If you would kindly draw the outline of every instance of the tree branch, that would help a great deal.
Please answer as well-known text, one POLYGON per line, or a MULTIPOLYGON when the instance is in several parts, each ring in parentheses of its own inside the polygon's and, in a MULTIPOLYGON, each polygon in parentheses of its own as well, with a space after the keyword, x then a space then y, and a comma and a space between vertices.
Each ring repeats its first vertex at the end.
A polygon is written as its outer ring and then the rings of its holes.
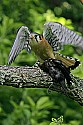
POLYGON ((0 85, 4 85, 11 86, 19 88, 48 88, 48 87, 52 82, 52 78, 41 70, 39 67, 33 67, 35 66, 31 67, 22 67, 24 66, 18 67, 20 66, 16 67, 15 65, 15 67, 9 66, 0 66, 0 85))
POLYGON ((75 77, 72 75, 70 75, 72 79, 71 85, 68 85, 67 80, 65 80, 65 77, 61 71, 57 68, 55 68, 55 70, 59 75, 58 74, 59 81, 57 81, 57 76, 56 74, 54 80, 53 77, 52 77, 48 74, 44 72, 38 67, 22 67, 24 66, 20 67, 4 66, 0 66, 0 85, 4 85, 16 87, 21 88, 48 88, 48 90, 52 89, 51 90, 59 92, 64 94, 70 98, 71 98, 76 101, 81 105, 83 106, 83 80, 78 79, 80 78, 75 77))

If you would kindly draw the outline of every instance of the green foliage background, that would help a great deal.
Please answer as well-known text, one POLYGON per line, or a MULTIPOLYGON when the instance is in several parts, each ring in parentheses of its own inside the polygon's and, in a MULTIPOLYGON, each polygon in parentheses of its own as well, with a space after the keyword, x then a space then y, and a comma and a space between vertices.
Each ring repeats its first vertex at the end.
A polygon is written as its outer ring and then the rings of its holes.
MULTIPOLYGON (((17 32, 19 28, 23 25, 24 25, 28 26, 31 30, 40 33, 42 33, 43 29, 43 24, 46 22, 50 21, 54 21, 59 22, 71 29, 78 32, 83 33, 83 6, 80 2, 79 0, 17 0, 0 0, 0 65, 7 65, 8 57, 9 53, 15 38, 17 32)), ((83 109, 80 105, 64 96, 55 92, 53 92, 49 94, 46 89, 18 89, 11 87, 4 86, 0 86, 0 125, 47 125, 51 122, 51 118, 53 117, 57 118, 63 115, 64 123, 68 125, 83 125, 83 109)), ((32 65, 36 62, 36 58, 34 54, 33 53, 30 55, 25 52, 27 51, 23 51, 16 59, 14 63, 12 65, 16 66, 17 65, 32 65)), ((63 51, 59 51, 65 55, 68 55, 77 58, 82 62, 83 60, 83 52, 77 48, 70 46, 65 46, 63 51)), ((81 64, 76 70, 72 71, 73 74, 80 77, 81 78, 83 78, 83 64, 81 64)))

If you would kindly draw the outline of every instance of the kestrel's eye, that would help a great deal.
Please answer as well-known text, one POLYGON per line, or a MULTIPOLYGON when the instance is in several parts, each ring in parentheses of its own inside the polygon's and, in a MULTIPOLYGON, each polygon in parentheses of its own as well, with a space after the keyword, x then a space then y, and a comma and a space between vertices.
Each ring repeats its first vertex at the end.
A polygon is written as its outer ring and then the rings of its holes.
POLYGON ((35 40, 36 39, 38 35, 33 35, 35 36, 35 40))

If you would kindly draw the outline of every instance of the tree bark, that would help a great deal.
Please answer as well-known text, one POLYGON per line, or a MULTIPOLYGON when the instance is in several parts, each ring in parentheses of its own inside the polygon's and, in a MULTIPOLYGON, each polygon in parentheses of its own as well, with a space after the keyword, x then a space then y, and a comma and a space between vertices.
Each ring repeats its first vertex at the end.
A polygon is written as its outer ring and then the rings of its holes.
POLYGON ((33 67, 35 66, 31 67, 29 67, 25 66, 27 67, 23 66, 25 67, 21 66, 20 67, 18 66, 13 67, 11 66, 0 66, 0 85, 15 86, 13 87, 24 88, 48 88, 48 86, 52 83, 52 79, 49 75, 45 73, 38 67, 33 67))
POLYGON ((48 74, 44 72, 38 67, 26 67, 20 66, 22 67, 17 66, 19 67, 7 66, 0 66, 0 85, 4 85, 16 87, 21 88, 48 88, 48 90, 51 90, 59 92, 64 94, 70 98, 71 98, 76 101, 81 105, 83 106, 83 80, 73 76, 74 75, 70 75, 72 79, 71 85, 67 85, 67 81, 66 80, 64 81, 65 80, 61 81, 66 83, 64 83, 65 85, 63 89, 63 86, 59 82, 58 84, 56 77, 54 81, 53 78, 48 74))

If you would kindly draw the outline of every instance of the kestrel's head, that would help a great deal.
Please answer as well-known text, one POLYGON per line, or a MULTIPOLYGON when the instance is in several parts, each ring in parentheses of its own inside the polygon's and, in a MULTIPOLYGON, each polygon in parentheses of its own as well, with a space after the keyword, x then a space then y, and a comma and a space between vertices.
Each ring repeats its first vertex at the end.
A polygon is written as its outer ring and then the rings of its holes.
POLYGON ((42 36, 39 34, 34 32, 30 34, 30 41, 40 42, 38 41, 42 40, 42 36))

